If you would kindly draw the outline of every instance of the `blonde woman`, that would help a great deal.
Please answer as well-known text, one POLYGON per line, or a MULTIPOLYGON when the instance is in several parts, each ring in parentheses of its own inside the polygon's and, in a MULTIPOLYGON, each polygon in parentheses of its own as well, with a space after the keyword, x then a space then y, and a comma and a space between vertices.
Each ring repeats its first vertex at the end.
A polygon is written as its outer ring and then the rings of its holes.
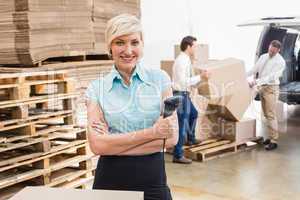
POLYGON ((176 113, 169 117, 164 119, 161 116, 162 101, 172 95, 171 82, 167 74, 159 69, 149 69, 142 66, 139 62, 143 54, 143 34, 140 22, 135 16, 124 14, 113 18, 108 22, 106 30, 106 36, 107 48, 111 56, 115 63, 111 72, 107 75, 91 83, 87 90, 88 132, 89 143, 92 151, 96 154, 101 156, 98 162, 93 188, 97 189, 118 190, 143 191, 145 200, 151 199, 167 200, 172 199, 169 189, 166 182, 166 177, 164 164, 163 147, 163 139, 166 139, 166 147, 172 147, 177 143, 178 137, 178 129, 176 113))

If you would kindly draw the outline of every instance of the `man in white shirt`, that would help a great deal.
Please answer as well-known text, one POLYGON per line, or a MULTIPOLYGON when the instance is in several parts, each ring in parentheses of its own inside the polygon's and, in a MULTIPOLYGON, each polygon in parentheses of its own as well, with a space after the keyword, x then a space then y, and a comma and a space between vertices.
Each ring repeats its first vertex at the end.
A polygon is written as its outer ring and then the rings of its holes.
POLYGON ((180 95, 184 98, 181 107, 177 111, 179 127, 179 139, 177 144, 174 149, 173 156, 173 162, 185 164, 189 164, 193 161, 184 157, 182 147, 185 141, 185 136, 187 133, 187 140, 189 145, 194 145, 200 143, 195 137, 195 128, 197 120, 198 113, 190 98, 191 87, 197 85, 200 81, 202 77, 207 77, 209 73, 205 70, 203 70, 200 75, 193 76, 192 61, 196 50, 197 42, 196 38, 191 36, 187 36, 182 39, 180 46, 181 52, 175 60, 173 67, 173 72, 172 76, 173 80, 173 91, 174 95, 180 95))
POLYGON ((279 86, 280 82, 279 80, 285 67, 285 61, 279 53, 280 52, 281 44, 278 40, 273 40, 269 46, 268 52, 260 56, 253 69, 248 72, 248 76, 254 76, 254 80, 249 83, 250 87, 257 87, 260 96, 262 108, 263 113, 267 121, 268 132, 269 138, 264 141, 266 151, 267 150, 272 150, 277 148, 277 142, 279 137, 278 130, 278 124, 276 116, 276 104, 278 99, 279 91, 279 86))

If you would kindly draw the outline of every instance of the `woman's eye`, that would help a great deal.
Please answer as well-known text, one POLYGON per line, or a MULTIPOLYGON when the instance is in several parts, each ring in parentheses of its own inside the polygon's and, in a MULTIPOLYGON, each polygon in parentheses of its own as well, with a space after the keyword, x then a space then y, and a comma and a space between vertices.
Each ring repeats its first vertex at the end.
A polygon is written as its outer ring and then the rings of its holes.
POLYGON ((117 41, 114 43, 118 46, 121 46, 125 44, 123 41, 117 41))
POLYGON ((134 41, 130 44, 132 44, 132 46, 138 46, 139 45, 139 41, 134 41))

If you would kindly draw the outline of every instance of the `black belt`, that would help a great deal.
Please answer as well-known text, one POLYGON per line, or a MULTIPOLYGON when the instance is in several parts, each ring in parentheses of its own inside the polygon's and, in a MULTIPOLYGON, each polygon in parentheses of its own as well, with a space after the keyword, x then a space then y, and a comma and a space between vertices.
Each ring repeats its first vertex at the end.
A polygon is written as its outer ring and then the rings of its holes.
POLYGON ((184 95, 189 96, 190 94, 190 92, 186 91, 180 91, 174 90, 173 93, 173 95, 184 95))

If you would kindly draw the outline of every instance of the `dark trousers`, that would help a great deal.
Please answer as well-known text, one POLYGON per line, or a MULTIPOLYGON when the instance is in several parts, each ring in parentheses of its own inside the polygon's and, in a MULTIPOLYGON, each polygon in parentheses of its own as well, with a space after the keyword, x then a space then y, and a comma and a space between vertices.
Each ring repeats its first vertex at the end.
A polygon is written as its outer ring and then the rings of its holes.
POLYGON ((165 171, 164 158, 163 153, 159 152, 154 154, 139 156, 101 156, 98 162, 93 187, 93 189, 113 190, 136 191, 140 191, 144 192, 144 200, 172 200, 171 192, 167 184, 167 180, 165 171))
POLYGON ((178 142, 174 149, 173 156, 178 159, 182 157, 183 155, 183 151, 182 147, 183 147, 185 140, 186 136, 188 141, 193 142, 195 141, 195 128, 197 120, 198 114, 198 113, 189 96, 189 92, 180 92, 174 91, 174 95, 179 95, 183 96, 183 101, 181 105, 177 110, 178 121, 179 125, 179 137, 178 142))

